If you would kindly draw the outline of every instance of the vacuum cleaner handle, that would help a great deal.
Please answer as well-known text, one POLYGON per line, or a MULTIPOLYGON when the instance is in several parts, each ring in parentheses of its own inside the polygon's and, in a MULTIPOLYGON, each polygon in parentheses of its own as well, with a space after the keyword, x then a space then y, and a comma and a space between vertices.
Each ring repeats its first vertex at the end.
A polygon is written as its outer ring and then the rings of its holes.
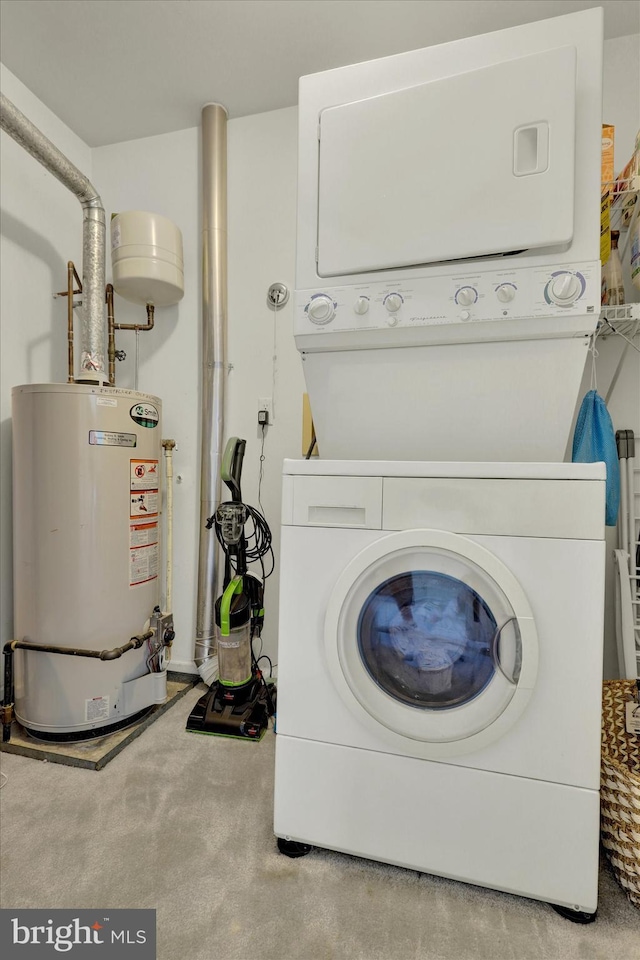
POLYGON ((230 490, 233 502, 242 502, 240 484, 244 454, 246 445, 246 440, 235 437, 231 437, 227 442, 223 456, 221 468, 221 478, 230 490))

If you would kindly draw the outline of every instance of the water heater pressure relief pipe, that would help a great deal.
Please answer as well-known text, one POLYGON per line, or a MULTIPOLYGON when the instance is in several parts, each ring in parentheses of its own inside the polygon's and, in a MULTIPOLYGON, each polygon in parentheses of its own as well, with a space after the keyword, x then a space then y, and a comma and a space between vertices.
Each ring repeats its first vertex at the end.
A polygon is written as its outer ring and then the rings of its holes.
POLYGON ((164 451, 166 488, 166 569, 165 592, 165 608, 167 612, 172 611, 172 587, 173 575, 172 571, 173 541, 173 466, 172 461, 173 451, 176 445, 176 441, 172 439, 163 439, 162 446, 164 451))
POLYGON ((36 127, 30 122, 6 96, 0 93, 0 127, 40 163, 77 197, 83 207, 83 253, 82 276, 83 301, 82 306, 80 381, 103 384, 108 380, 105 368, 104 329, 105 251, 106 218, 102 202, 96 190, 86 176, 36 127))

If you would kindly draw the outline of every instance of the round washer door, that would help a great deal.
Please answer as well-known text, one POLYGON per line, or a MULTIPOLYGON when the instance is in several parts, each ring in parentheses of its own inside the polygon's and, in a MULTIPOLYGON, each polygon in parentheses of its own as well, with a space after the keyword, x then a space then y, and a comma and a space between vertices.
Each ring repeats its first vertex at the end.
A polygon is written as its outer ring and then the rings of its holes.
POLYGON ((431 746, 419 752, 426 756, 446 756, 472 751, 501 736, 518 719, 530 697, 537 676, 538 644, 533 617, 524 591, 510 570, 489 550, 463 536, 439 530, 411 530, 391 534, 364 548, 345 568, 332 591, 325 619, 325 647, 330 673, 346 704, 370 726, 382 725, 398 735, 431 746))

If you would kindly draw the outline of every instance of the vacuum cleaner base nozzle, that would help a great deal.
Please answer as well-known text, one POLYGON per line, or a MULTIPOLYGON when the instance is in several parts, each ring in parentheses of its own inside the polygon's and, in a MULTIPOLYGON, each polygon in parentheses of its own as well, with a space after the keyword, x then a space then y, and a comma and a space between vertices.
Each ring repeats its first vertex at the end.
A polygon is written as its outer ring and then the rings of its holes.
MULTIPOLYGON (((263 737, 267 729, 269 713, 268 694, 264 684, 253 678, 240 688, 228 687, 217 681, 211 687, 198 701, 188 718, 186 726, 187 731, 211 735, 258 741, 263 737)), ((272 688, 271 694, 272 698, 276 690, 272 688)))

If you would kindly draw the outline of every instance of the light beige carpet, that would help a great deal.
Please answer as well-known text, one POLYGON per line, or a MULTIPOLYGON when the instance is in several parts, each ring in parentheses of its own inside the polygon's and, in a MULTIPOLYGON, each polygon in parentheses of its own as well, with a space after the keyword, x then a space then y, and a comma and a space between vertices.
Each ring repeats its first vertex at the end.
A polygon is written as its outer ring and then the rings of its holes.
POLYGON ((257 744, 193 735, 184 730, 187 714, 204 688, 196 687, 98 773, 3 753, 1 766, 8 779, 0 793, 2 854, 1 899, 2 907, 157 908, 158 960, 453 960, 640 960, 640 917, 603 864, 598 921, 583 928, 560 918, 545 904, 321 850, 295 861, 279 855, 272 833, 273 733, 257 744))

